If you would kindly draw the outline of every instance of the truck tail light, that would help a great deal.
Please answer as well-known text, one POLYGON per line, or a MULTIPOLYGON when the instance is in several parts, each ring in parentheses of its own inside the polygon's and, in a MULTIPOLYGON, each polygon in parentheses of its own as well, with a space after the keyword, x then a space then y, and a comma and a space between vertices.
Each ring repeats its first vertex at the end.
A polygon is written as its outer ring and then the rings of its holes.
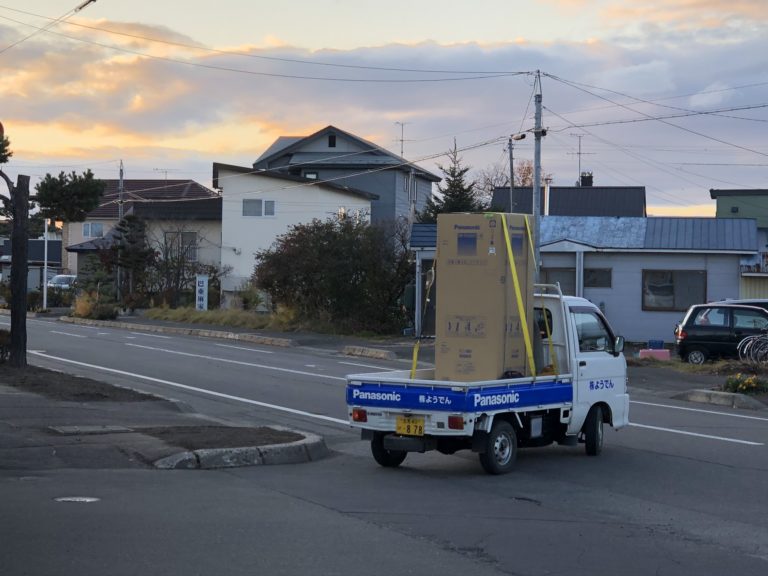
POLYGON ((683 340, 687 338, 687 333, 683 330, 678 330, 676 335, 678 340, 683 340))
POLYGON ((464 421, 462 416, 458 415, 453 415, 448 417, 448 428, 455 430, 464 430, 464 421))
POLYGON ((352 420, 355 422, 367 422, 367 410, 359 408, 354 408, 352 411, 352 420))

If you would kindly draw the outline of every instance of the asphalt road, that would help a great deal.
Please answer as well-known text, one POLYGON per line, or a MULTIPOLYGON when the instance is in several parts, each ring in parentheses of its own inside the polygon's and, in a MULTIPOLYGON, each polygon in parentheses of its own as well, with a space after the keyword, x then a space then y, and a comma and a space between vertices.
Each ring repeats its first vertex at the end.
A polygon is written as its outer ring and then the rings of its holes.
POLYGON ((768 562, 768 413, 732 410, 669 400, 662 389, 632 392, 631 427, 607 432, 605 449, 599 458, 586 457, 582 448, 554 447, 521 451, 514 473, 499 477, 485 476, 472 453, 410 455, 400 470, 381 469, 373 462, 366 444, 345 424, 344 374, 402 368, 402 363, 344 358, 328 350, 269 348, 212 340, 93 328, 29 319, 30 362, 145 390, 185 401, 201 413, 239 424, 279 424, 322 434, 334 455, 311 464, 208 471, 62 470, 24 475, 3 473, 0 477, 0 565, 4 574, 300 574, 585 574, 598 572, 630 574, 766 574, 768 562), (61 496, 90 496, 100 500, 88 503, 57 502, 61 496))

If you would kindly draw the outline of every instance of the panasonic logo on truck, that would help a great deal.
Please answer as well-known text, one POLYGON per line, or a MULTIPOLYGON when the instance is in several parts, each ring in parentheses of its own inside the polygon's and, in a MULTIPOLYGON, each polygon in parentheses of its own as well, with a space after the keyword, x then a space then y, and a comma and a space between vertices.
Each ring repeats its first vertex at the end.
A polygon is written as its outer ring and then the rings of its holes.
POLYGON ((510 393, 503 393, 488 395, 474 394, 474 406, 479 407, 498 406, 518 403, 520 399, 519 393, 514 392, 510 393))
POLYGON ((377 401, 388 401, 401 402, 401 395, 396 392, 368 392, 355 389, 352 393, 353 399, 377 401))

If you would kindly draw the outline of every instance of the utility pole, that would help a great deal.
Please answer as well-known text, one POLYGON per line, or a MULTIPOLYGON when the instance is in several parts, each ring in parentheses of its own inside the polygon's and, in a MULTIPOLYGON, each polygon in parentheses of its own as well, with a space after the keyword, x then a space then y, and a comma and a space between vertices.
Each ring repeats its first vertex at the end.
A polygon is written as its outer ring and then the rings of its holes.
MULTIPOLYGON (((120 161, 118 191, 118 223, 122 222, 124 214, 123 213, 124 176, 124 167, 122 159, 120 161)), ((118 302, 121 300, 121 279, 120 254, 119 245, 118 247, 117 260, 118 260, 116 269, 117 273, 116 297, 118 302)))
POLYGON ((535 81, 535 120, 534 133, 535 137, 534 160, 533 188, 532 195, 533 204, 534 236, 535 274, 535 282, 539 282, 540 272, 540 217, 541 175, 541 137, 546 134, 546 130, 542 130, 542 98, 540 73, 537 69, 535 81))

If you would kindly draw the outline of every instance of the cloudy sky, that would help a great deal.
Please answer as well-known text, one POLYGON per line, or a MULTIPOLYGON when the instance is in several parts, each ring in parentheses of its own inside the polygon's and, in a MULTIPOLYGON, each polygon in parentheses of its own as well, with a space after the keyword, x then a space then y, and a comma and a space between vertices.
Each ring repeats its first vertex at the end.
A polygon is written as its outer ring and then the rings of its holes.
MULTIPOLYGON (((478 171, 507 161, 506 138, 533 128, 534 72, 540 70, 546 134, 542 147, 542 164, 557 185, 573 185, 580 169, 594 172, 595 185, 644 185, 651 215, 714 215, 709 188, 768 188, 768 25, 768 0, 475 0, 294 0, 284 3, 243 0, 99 0, 74 15, 80 0, 0 0, 0 117, 16 155, 4 169, 12 177, 21 172, 36 179, 48 172, 91 169, 101 178, 116 178, 121 158, 128 178, 192 178, 209 186, 213 161, 249 166, 279 135, 307 135, 332 123, 398 153, 434 172, 455 139, 465 164, 478 171)), ((515 143, 515 161, 533 158, 532 137, 515 143)))

